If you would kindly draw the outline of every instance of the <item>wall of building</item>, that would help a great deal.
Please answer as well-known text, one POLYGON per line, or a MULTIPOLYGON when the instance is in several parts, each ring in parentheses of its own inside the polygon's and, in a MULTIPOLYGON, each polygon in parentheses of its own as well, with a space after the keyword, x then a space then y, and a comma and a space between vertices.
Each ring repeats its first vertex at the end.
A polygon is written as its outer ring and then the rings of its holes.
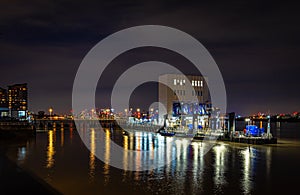
MULTIPOLYGON (((206 110, 206 106, 209 101, 209 91, 206 82, 207 78, 200 76, 191 75, 175 74, 166 74, 159 77, 159 102, 163 104, 165 107, 169 118, 173 116, 181 116, 182 120, 185 118, 190 121, 193 126, 197 126, 194 120, 198 120, 198 115, 204 115, 206 110)), ((163 118, 164 113, 160 113, 162 109, 160 109, 159 118, 163 118)), ((181 122, 185 124, 186 120, 181 122)))

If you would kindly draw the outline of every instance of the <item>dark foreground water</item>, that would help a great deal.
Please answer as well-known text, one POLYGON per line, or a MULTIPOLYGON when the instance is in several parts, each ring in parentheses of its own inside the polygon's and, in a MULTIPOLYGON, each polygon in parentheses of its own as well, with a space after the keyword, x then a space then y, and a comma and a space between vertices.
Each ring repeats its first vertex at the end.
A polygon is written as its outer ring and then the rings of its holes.
MULTIPOLYGON (((25 142, 1 143, 2 153, 21 168, 40 180, 45 182, 63 194, 274 194, 292 192, 300 195, 300 123, 275 123, 271 125, 273 134, 279 138, 277 145, 268 145, 258 146, 234 143, 216 142, 206 154, 205 149, 211 143, 205 142, 194 142, 190 143, 185 139, 176 139, 148 133, 137 133, 124 136, 120 130, 105 129, 102 145, 104 149, 103 158, 108 162, 112 155, 111 141, 114 141, 126 149, 145 150, 152 152, 153 158, 159 161, 165 161, 169 156, 174 159, 171 163, 159 168, 141 172, 126 171, 112 167, 96 158, 94 154, 97 150, 98 134, 100 130, 94 129, 79 129, 84 136, 89 138, 91 151, 87 149, 76 129, 58 129, 37 133, 35 138, 25 142)), ((121 160, 125 168, 130 157, 124 155, 121 160)), ((135 160, 137 164, 148 159, 140 155, 135 160)))

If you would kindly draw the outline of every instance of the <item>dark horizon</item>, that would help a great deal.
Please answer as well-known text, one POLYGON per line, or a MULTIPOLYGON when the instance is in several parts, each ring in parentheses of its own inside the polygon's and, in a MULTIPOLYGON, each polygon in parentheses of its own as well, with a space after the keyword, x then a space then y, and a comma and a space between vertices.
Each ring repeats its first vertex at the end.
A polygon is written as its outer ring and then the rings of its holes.
MULTIPOLYGON (((72 101, 72 86, 76 73, 81 61, 91 48, 101 40, 109 35, 122 29, 138 25, 164 25, 179 29, 193 36, 205 46, 215 60, 223 76, 227 92, 227 112, 235 112, 242 115, 247 115, 260 112, 269 113, 289 113, 300 110, 299 100, 300 96, 298 76, 300 72, 298 55, 300 39, 299 14, 296 2, 290 1, 282 3, 270 1, 238 1, 222 2, 212 1, 203 3, 196 1, 159 1, 155 2, 125 1, 106 2, 92 1, 87 2, 79 1, 66 2, 36 1, 24 2, 20 0, 2 2, 0 9, 1 22, 0 41, 1 56, 0 60, 1 68, 0 87, 5 88, 9 85, 20 83, 28 83, 29 110, 36 112, 40 110, 47 111, 50 106, 54 108, 55 113, 70 113, 72 101)), ((118 76, 126 69, 140 62, 151 60, 159 60, 171 64, 189 74, 196 72, 192 65, 183 57, 167 50, 155 48, 145 48, 138 50, 132 50, 119 56, 111 63, 103 76, 99 79, 97 94, 97 107, 109 107, 111 89, 118 76)), ((131 103, 136 107, 145 108, 157 99, 157 83, 149 83, 138 87, 132 95, 131 103)))

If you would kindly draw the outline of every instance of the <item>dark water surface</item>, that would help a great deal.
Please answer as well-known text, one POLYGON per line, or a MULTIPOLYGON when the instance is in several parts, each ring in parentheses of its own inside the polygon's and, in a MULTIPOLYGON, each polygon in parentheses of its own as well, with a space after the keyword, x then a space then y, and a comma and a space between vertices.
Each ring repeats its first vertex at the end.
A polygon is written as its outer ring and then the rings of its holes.
MULTIPOLYGON (((263 146, 221 142, 216 142, 206 154, 205 149, 211 143, 205 142, 192 142, 190 145, 187 139, 178 139, 147 133, 136 132, 125 137, 120 130, 104 129, 104 141, 102 145, 104 152, 103 158, 109 161, 112 155, 111 141, 114 141, 126 149, 151 151, 153 159, 160 161, 165 161, 169 158, 175 159, 170 163, 159 168, 141 172, 127 171, 115 168, 104 163, 93 154, 97 150, 98 134, 101 130, 91 129, 78 129, 88 138, 91 150, 88 150, 75 129, 58 129, 37 133, 36 137, 23 143, 7 144, 2 147, 6 157, 31 174, 46 182, 63 194, 187 194, 274 194, 292 192, 300 195, 300 185, 299 181, 300 173, 300 123, 272 123, 271 130, 279 139, 277 145, 263 145, 263 146)), ((125 167, 131 157, 123 155, 122 162, 125 167)), ((149 160, 141 156, 135 159, 137 165, 142 161, 149 160)))

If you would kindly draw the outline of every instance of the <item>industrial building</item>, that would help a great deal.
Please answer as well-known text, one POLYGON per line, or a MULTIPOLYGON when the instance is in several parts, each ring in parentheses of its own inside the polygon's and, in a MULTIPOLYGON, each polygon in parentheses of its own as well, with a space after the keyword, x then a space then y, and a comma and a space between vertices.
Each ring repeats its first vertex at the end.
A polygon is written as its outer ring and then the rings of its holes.
POLYGON ((159 77, 159 101, 162 105, 160 107, 160 115, 159 117, 160 121, 164 120, 164 115, 167 114, 168 121, 176 125, 190 129, 195 129, 209 126, 208 121, 211 107, 208 87, 206 83, 208 79, 202 76, 189 75, 177 74, 166 74, 159 77))

